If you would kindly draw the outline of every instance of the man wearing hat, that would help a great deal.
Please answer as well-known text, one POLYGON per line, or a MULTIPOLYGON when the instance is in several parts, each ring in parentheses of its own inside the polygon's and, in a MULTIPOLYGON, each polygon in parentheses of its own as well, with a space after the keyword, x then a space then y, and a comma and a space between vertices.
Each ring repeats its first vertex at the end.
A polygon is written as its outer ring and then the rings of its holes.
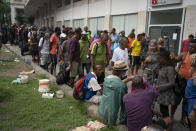
POLYGON ((120 79, 125 75, 125 74, 128 69, 128 66, 122 61, 117 61, 114 63, 112 75, 109 75, 109 76, 105 78, 104 83, 102 96, 98 111, 99 115, 103 118, 106 119, 108 124, 111 125, 115 125, 118 117, 118 113, 121 106, 120 119, 120 123, 125 123, 126 119, 126 117, 125 108, 122 101, 123 97, 127 92, 127 88, 126 83, 131 80, 132 80, 133 76, 131 76, 123 80, 120 79))
POLYGON ((88 74, 90 70, 90 61, 89 50, 88 50, 90 43, 88 39, 87 34, 84 30, 82 33, 82 36, 80 40, 79 39, 80 49, 80 55, 82 67, 83 74, 85 74, 84 71, 85 68, 86 70, 86 74, 88 74))

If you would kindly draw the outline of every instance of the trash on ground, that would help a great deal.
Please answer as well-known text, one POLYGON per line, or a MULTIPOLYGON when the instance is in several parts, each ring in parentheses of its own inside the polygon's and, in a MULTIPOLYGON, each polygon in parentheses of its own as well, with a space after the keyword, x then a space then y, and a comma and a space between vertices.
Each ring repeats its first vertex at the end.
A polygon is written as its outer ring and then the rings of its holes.
POLYGON ((64 96, 64 92, 62 90, 58 90, 57 92, 56 90, 56 96, 58 99, 62 99, 64 96))
POLYGON ((26 75, 19 75, 19 76, 21 79, 21 83, 25 84, 28 83, 29 77, 26 75))
POLYGON ((105 128, 107 126, 102 123, 98 121, 93 121, 95 122, 91 121, 86 125, 88 126, 92 128, 93 128, 94 131, 97 131, 101 129, 101 128, 105 128))
POLYGON ((39 87, 38 91, 44 93, 45 93, 50 91, 49 84, 50 81, 47 79, 43 79, 39 80, 39 87))
POLYGON ((35 73, 35 70, 30 70, 32 71, 23 71, 18 74, 22 75, 27 75, 35 73))
POLYGON ((25 63, 30 64, 31 63, 31 59, 29 58, 25 58, 24 62, 25 60, 25 63))
POLYGON ((76 127, 78 128, 71 130, 74 131, 92 131, 94 130, 90 127, 84 126, 80 126, 82 127, 76 127))
POLYGON ((89 122, 88 122, 87 126, 82 126, 78 127, 75 129, 72 130, 75 131, 97 131, 101 129, 106 127, 107 126, 102 123, 98 121, 93 121, 95 122, 91 121, 89 122))
POLYGON ((10 53, 10 51, 9 50, 5 50, 6 53, 10 53))
POLYGON ((20 61, 17 57, 13 60, 16 62, 20 62, 20 61))
POLYGON ((46 98, 49 99, 53 98, 54 94, 55 93, 44 93, 43 95, 42 93, 42 98, 46 98))
POLYGON ((13 84, 18 84, 16 83, 20 84, 23 82, 21 82, 21 78, 17 78, 17 79, 12 81, 13 84))

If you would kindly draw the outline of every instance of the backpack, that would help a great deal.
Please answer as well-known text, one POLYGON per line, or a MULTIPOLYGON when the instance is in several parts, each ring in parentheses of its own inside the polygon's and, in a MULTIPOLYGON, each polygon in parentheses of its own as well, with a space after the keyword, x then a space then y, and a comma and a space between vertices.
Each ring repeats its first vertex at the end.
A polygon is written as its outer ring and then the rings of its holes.
POLYGON ((58 85, 63 84, 69 82, 70 78, 69 76, 70 72, 69 70, 66 70, 67 66, 63 66, 65 65, 61 66, 60 65, 60 70, 56 77, 56 82, 58 85))
POLYGON ((77 100, 84 100, 85 94, 84 89, 83 91, 83 86, 86 78, 90 75, 94 76, 93 74, 89 74, 89 75, 87 75, 81 78, 76 82, 74 87, 73 90, 73 97, 77 100))

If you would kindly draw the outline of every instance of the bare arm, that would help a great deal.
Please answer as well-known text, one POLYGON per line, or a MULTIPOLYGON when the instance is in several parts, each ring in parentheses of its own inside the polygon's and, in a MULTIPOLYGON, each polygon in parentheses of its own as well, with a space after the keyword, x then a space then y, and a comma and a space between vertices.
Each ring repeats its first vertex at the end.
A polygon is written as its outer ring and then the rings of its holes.
POLYGON ((170 54, 172 55, 170 56, 172 61, 176 62, 177 63, 183 61, 184 57, 185 59, 186 53, 181 53, 180 55, 175 57, 174 54, 170 54))
POLYGON ((91 65, 93 68, 94 64, 94 55, 92 53, 90 56, 91 65))

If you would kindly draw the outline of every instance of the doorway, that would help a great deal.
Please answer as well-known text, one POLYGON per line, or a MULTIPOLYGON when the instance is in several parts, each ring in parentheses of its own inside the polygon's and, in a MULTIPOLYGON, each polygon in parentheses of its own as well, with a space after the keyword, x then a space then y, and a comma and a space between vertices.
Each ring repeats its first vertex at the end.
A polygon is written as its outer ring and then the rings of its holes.
POLYGON ((153 26, 149 27, 149 33, 152 39, 154 39, 158 40, 160 38, 164 38, 165 40, 164 44, 165 48, 169 50, 171 52, 175 53, 177 56, 179 49, 180 37, 181 31, 181 27, 179 26, 153 26))

